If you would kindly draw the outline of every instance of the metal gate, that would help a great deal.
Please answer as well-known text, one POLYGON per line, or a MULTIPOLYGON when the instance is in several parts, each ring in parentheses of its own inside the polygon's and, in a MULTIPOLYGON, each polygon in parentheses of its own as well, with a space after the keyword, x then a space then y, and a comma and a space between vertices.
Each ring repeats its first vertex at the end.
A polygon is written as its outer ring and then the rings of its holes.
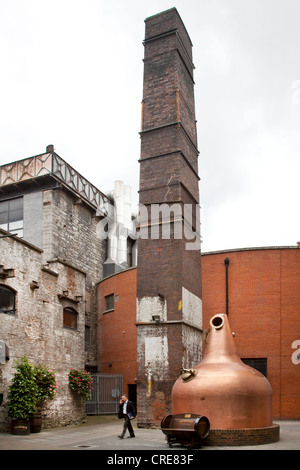
POLYGON ((119 404, 120 398, 123 392, 123 375, 118 375, 97 373, 95 374, 91 374, 93 381, 92 391, 90 400, 86 402, 86 415, 92 415, 113 414, 118 413, 119 409, 119 404))

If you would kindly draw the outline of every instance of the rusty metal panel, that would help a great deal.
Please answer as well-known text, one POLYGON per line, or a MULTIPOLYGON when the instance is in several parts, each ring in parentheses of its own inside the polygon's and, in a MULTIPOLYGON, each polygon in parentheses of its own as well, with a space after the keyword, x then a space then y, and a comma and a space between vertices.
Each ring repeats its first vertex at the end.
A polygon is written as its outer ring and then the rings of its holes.
POLYGON ((52 153, 46 153, 48 154, 39 155, 5 165, 1 166, 0 171, 0 186, 3 186, 16 183, 22 181, 35 178, 46 174, 50 174, 52 170, 52 153))
POLYGON ((17 183, 23 181, 37 178, 46 175, 52 175, 55 179, 60 181, 68 187, 96 209, 109 199, 99 190, 54 152, 47 153, 35 156, 5 165, 0 166, 0 186, 5 186, 17 183))

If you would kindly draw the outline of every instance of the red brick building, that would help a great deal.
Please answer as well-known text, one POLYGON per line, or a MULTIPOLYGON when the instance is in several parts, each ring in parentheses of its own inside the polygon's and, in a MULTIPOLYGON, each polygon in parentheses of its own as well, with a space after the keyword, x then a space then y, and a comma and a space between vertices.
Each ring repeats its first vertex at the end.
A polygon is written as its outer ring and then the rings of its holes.
POLYGON ((273 390, 273 416, 282 419, 300 419, 300 337, 300 251, 298 247, 284 248, 275 248, 250 249, 202 254, 203 295, 203 329, 208 328, 209 320, 214 314, 226 311, 226 258, 228 269, 228 314, 231 328, 234 333, 238 353, 242 359, 252 360, 252 365, 264 368, 273 390))
POLYGON ((136 390, 137 364, 136 310, 136 268, 130 268, 119 273, 112 275, 101 281, 98 285, 98 327, 97 331, 98 339, 98 369, 100 373, 119 374, 123 375, 124 388, 123 392, 129 394, 131 399, 135 400, 136 390))
POLYGON ((101 281, 98 288, 99 300, 98 337, 99 357, 99 371, 124 375, 124 391, 133 394, 137 385, 138 424, 142 426, 157 425, 171 409, 171 389, 182 367, 191 367, 201 361, 207 328, 211 317, 218 313, 228 313, 240 357, 250 365, 260 369, 268 377, 273 389, 273 415, 277 418, 300 419, 300 314, 300 252, 298 248, 275 248, 247 249, 201 254, 200 245, 188 250, 186 242, 192 232, 199 241, 200 235, 197 220, 199 209, 199 189, 197 137, 194 95, 192 44, 187 31, 176 9, 172 9, 145 19, 144 64, 141 137, 139 201, 140 210, 138 232, 137 269, 126 270, 101 281), (166 221, 161 212, 152 211, 158 206, 173 215, 166 221), (190 231, 179 238, 175 232, 184 225, 190 231), (192 216, 188 224, 183 209, 190 207, 192 216), (163 236, 166 225, 170 228, 170 236, 163 236), (157 236, 152 235, 156 228, 157 236))
MULTIPOLYGON (((279 419, 300 419, 300 249, 296 247, 276 247, 233 250, 202 254, 203 316, 203 332, 209 327, 209 320, 214 314, 226 312, 226 303, 231 328, 234 333, 238 353, 242 359, 265 373, 273 389, 273 417, 279 419), (226 290, 226 268, 228 281, 226 290)), ((112 276, 100 282, 98 286, 99 304, 98 340, 101 346, 99 361, 101 372, 119 373, 124 375, 124 392, 134 393, 137 366, 136 317, 136 269, 133 268, 112 276), (105 310, 105 297, 114 294, 114 308, 105 310)))

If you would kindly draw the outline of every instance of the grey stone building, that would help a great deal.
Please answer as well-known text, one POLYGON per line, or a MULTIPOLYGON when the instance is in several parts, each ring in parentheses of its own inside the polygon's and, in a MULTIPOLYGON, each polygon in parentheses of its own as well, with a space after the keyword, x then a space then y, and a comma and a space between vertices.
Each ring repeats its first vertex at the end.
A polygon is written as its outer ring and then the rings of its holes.
POLYGON ((7 354, 2 354, 0 369, 0 392, 3 396, 3 403, 0 407, 0 430, 7 430, 8 422, 5 406, 8 388, 15 370, 13 366, 16 359, 26 355, 33 364, 40 360, 56 372, 58 387, 56 398, 48 403, 44 418, 44 427, 81 422, 84 416, 84 405, 71 394, 68 385, 68 375, 71 368, 97 371, 97 345, 96 341, 97 315, 96 283, 102 278, 103 265, 107 257, 107 241, 99 235, 98 225, 103 215, 101 209, 110 203, 109 198, 101 192, 56 154, 51 144, 43 154, 5 165, 0 167, 0 341, 7 354))

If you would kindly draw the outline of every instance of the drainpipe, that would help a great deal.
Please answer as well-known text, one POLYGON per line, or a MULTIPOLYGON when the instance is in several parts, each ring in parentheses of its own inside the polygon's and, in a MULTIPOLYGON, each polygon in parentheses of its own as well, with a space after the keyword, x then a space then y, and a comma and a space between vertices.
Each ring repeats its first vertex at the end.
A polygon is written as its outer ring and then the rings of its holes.
POLYGON ((228 317, 228 306, 229 302, 228 293, 228 270, 230 261, 227 257, 224 261, 225 265, 226 273, 226 314, 228 317))

